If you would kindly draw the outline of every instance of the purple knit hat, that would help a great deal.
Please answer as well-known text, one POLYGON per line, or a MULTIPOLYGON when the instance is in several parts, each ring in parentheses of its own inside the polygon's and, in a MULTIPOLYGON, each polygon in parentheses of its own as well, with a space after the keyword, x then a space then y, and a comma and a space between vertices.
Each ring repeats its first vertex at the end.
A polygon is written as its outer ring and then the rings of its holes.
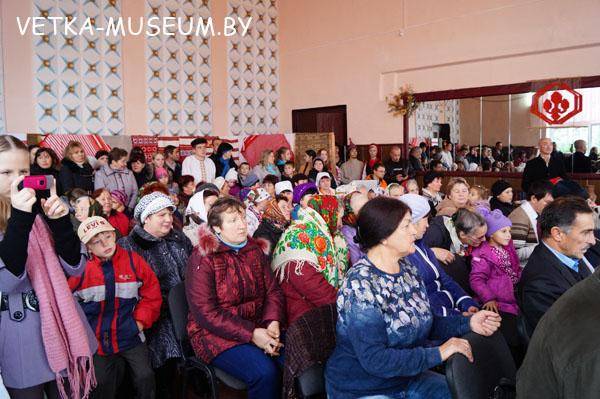
POLYGON ((308 182, 299 185, 294 188, 293 193, 293 203, 296 204, 300 203, 300 202, 302 198, 309 189, 313 189, 318 192, 318 189, 314 182, 308 182))
POLYGON ((503 228, 512 226, 512 222, 508 217, 504 216, 500 209, 492 211, 484 207, 478 207, 477 210, 484 218, 487 225, 487 229, 486 236, 489 237, 499 230, 503 228))
POLYGON ((124 205, 127 205, 127 195, 121 190, 114 190, 110 192, 111 196, 120 202, 124 205))

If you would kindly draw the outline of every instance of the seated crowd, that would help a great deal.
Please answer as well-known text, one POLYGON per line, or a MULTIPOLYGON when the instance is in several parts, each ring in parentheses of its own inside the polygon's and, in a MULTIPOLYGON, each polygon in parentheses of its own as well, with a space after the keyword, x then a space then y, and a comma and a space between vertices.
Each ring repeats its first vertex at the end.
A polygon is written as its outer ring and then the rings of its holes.
POLYGON ((516 390, 521 397, 590 397, 587 387, 565 379, 590 373, 596 357, 576 358, 584 351, 593 352, 588 334, 575 334, 598 317, 576 317, 578 311, 595 305, 599 280, 600 247, 594 235, 600 224, 594 199, 577 183, 566 178, 564 164, 548 139, 540 139, 540 156, 506 163, 524 172, 524 200, 515 200, 517 188, 501 178, 490 187, 472 186, 464 178, 454 177, 443 183, 443 170, 476 170, 503 162, 502 143, 480 155, 475 148, 464 147, 453 157, 451 142, 438 151, 423 144, 410 150, 410 158, 404 163, 399 146, 391 149, 388 161, 382 162, 377 145, 369 146, 368 161, 359 161, 357 147, 349 146, 347 162, 324 149, 306 151, 300 171, 296 171, 291 149, 264 150, 257 165, 234 161, 232 145, 218 140, 210 157, 206 138, 192 140, 193 154, 180 161, 179 149, 171 146, 153 155, 150 163, 141 149, 100 151, 90 163, 80 143, 70 141, 61 160, 50 148, 28 147, 12 136, 0 136, 0 270, 4 341, 0 356, 1 374, 11 398, 115 398, 123 389, 140 398, 175 398, 178 365, 187 347, 177 340, 167 298, 174 287, 184 283, 189 310, 187 329, 189 345, 198 359, 246 383, 249 398, 294 397, 296 388, 290 382, 320 356, 292 342, 292 328, 304 329, 318 309, 331 308, 338 322, 321 334, 319 348, 332 347, 324 370, 328 397, 451 398, 450 389, 439 366, 455 353, 475 361, 469 342, 461 337, 469 332, 487 336, 497 333, 504 337, 519 371, 516 390), (48 191, 22 188, 27 175, 54 176, 48 191), (418 170, 422 176, 421 188, 414 175, 418 170))

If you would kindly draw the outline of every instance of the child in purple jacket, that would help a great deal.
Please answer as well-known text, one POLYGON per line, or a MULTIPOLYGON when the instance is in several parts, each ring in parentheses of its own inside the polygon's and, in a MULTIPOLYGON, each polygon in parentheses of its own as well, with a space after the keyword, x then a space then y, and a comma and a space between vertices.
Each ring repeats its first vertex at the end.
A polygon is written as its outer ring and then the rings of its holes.
POLYGON ((498 210, 491 211, 482 207, 476 208, 486 220, 488 241, 484 243, 473 251, 472 256, 470 278, 470 285, 484 309, 493 311, 502 315, 502 323, 500 329, 506 340, 517 363, 521 360, 520 340, 517 331, 517 317, 519 310, 515 294, 515 288, 521 276, 521 270, 518 257, 511 238, 511 221, 498 210))

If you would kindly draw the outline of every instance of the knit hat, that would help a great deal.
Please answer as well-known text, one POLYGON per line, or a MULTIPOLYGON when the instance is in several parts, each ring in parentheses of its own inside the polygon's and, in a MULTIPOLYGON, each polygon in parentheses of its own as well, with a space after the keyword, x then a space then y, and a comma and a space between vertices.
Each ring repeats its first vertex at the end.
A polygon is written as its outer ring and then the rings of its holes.
POLYGON ((322 178, 327 178, 331 179, 331 178, 328 172, 319 172, 316 177, 315 182, 315 183, 317 186, 322 178))
POLYGON ((115 229, 107 220, 102 217, 98 216, 92 216, 83 221, 80 225, 77 232, 78 236, 80 240, 83 244, 87 244, 90 240, 98 234, 104 232, 115 231, 115 229))
POLYGON ((302 198, 308 190, 312 189, 314 192, 318 192, 318 189, 314 182, 308 182, 307 183, 301 184, 295 187, 293 191, 293 203, 296 204, 300 203, 300 202, 302 198))
POLYGON ((146 223, 145 222, 147 217, 158 212, 162 211, 164 209, 169 208, 175 212, 175 206, 171 200, 168 196, 160 192, 154 192, 142 197, 139 202, 136 206, 134 212, 134 218, 142 224, 146 223))
POLYGON ((167 170, 163 167, 160 167, 155 170, 155 175, 156 179, 160 179, 160 178, 168 176, 168 174, 167 170))
POLYGON ((246 178, 241 181, 243 182, 241 182, 244 187, 250 187, 259 182, 259 178, 253 173, 251 172, 246 178))
POLYGON ((224 177, 220 176, 216 178, 215 177, 214 184, 219 190, 220 191, 224 185, 226 181, 226 180, 224 177))
POLYGON ((481 207, 477 207, 477 211, 483 216, 485 220, 487 225, 487 229, 486 236, 489 237, 499 230, 503 228, 512 226, 512 222, 508 217, 504 216, 500 209, 495 209, 493 212, 488 209, 480 206, 481 207))
POLYGON ((127 203, 127 197, 125 193, 121 190, 114 190, 110 193, 113 198, 121 203, 121 204, 126 205, 127 203))
POLYGON ((225 178, 226 181, 237 181, 238 177, 238 174, 236 170, 232 168, 230 169, 229 169, 224 178, 225 178))
POLYGON ((582 198, 586 200, 589 198, 589 193, 581 185, 576 182, 572 180, 560 180, 553 186, 552 191, 552 195, 555 199, 566 196, 574 196, 582 198))
POLYGON ((431 209, 428 200, 424 197, 420 195, 414 194, 405 194, 397 198, 401 201, 408 206, 411 210, 412 217, 411 218, 412 222, 416 223, 420 220, 425 217, 430 213, 431 209))
POLYGON ((423 188, 426 188, 431 182, 437 178, 442 178, 443 176, 440 172, 434 171, 429 171, 424 175, 423 180, 423 188))
POLYGON ((275 191, 276 195, 278 195, 285 191, 293 191, 293 188, 291 182, 286 180, 287 181, 282 181, 275 184, 275 191))
POLYGON ((502 192, 511 187, 510 183, 509 183, 505 180, 498 180, 492 185, 491 190, 492 196, 495 197, 499 196, 502 192))

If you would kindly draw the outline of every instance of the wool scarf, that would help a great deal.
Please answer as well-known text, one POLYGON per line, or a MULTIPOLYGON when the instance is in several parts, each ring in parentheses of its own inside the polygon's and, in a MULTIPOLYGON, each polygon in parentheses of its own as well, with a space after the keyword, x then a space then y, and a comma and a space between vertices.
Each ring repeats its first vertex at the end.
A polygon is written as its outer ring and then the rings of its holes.
POLYGON ((69 386, 70 397, 74 399, 87 398, 96 383, 93 361, 93 354, 91 350, 86 329, 78 311, 57 255, 52 249, 54 244, 47 226, 41 216, 37 216, 29 237, 28 254, 26 265, 26 270, 37 296, 40 308, 41 331, 44 347, 50 368, 55 374, 58 387, 61 397, 65 399, 69 397, 65 389, 62 372, 66 372, 69 386))

